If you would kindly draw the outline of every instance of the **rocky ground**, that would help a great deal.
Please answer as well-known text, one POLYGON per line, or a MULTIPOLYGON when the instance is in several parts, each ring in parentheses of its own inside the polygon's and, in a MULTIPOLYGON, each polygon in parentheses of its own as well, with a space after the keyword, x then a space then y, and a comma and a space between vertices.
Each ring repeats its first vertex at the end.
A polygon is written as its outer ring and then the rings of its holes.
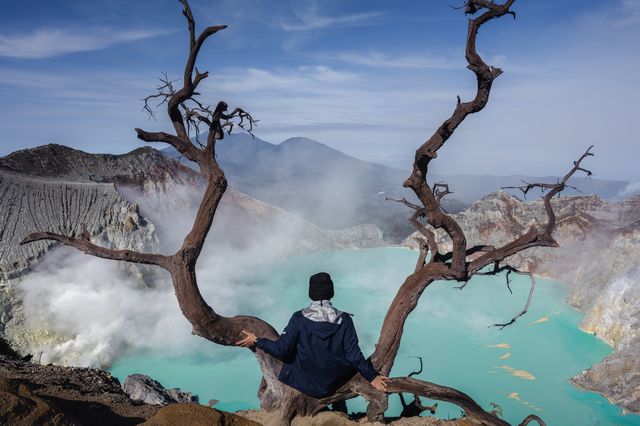
MULTIPOLYGON (((328 411, 319 413, 313 417, 300 417, 296 418, 291 422, 292 426, 332 426, 379 425, 382 423, 372 423, 363 418, 359 420, 350 420, 346 414, 328 411)), ((386 424, 394 426, 469 426, 473 425, 469 420, 463 419, 442 420, 432 417, 414 417, 397 419, 389 418, 386 424)), ((250 410, 243 410, 236 413, 241 416, 267 426, 275 423, 276 419, 276 414, 262 411, 250 410)))
MULTIPOLYGON (((599 363, 572 379, 572 383, 582 388, 598 392, 627 411, 640 412, 640 195, 616 202, 607 202, 596 196, 555 197, 552 203, 558 219, 554 237, 561 247, 528 249, 511 257, 508 263, 513 266, 566 283, 571 287, 567 302, 585 313, 580 325, 583 330, 594 333, 613 347, 615 352, 599 363)), ((461 226, 467 237, 469 247, 476 244, 502 245, 522 234, 532 225, 546 223, 546 214, 541 200, 525 202, 504 192, 498 192, 486 196, 461 212, 452 215, 461 226)), ((437 231, 437 237, 441 252, 452 247, 442 231, 437 231)), ((405 241, 407 246, 417 247, 414 234, 405 241)))

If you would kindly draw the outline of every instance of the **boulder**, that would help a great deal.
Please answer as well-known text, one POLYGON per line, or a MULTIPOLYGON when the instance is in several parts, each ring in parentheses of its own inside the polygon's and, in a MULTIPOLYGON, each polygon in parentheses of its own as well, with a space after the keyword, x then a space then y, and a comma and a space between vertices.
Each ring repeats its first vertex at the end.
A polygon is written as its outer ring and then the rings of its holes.
POLYGON ((166 389, 157 381, 148 376, 141 374, 133 374, 126 377, 122 386, 123 390, 131 399, 153 405, 165 405, 175 403, 198 403, 198 397, 193 395, 189 392, 184 392, 177 388, 171 389, 166 389))

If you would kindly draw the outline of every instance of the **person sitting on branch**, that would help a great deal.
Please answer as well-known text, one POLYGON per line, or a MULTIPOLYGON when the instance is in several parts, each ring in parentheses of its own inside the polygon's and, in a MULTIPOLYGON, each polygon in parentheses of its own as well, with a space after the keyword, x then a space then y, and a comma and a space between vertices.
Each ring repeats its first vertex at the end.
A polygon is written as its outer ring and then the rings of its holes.
POLYGON ((349 381, 358 372, 377 389, 382 392, 386 392, 386 382, 388 378, 375 370, 370 360, 365 359, 359 347, 359 343, 354 324, 349 313, 338 310, 332 306, 331 299, 334 295, 333 281, 327 272, 320 272, 311 276, 309 282, 309 296, 312 301, 309 307, 294 312, 279 339, 274 341, 266 338, 258 338, 251 331, 242 330, 246 337, 235 343, 240 346, 258 348, 270 354, 284 363, 278 377, 281 382, 315 398, 320 398, 331 395, 341 386, 349 381))

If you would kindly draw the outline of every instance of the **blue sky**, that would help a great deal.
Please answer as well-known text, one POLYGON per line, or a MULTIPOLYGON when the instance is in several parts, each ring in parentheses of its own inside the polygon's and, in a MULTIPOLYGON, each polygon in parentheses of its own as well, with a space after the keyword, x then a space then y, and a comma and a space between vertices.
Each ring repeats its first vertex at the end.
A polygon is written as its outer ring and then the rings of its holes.
MULTIPOLYGON (((467 25, 464 13, 449 6, 457 1, 307 0, 285 1, 247 0, 191 0, 198 25, 229 24, 229 28, 211 38, 201 52, 198 68, 212 73, 202 86, 203 99, 212 104, 222 99, 251 111, 260 121, 256 135, 275 144, 292 136, 306 136, 363 159, 409 170, 414 151, 453 110, 456 94, 467 100, 475 93, 474 75, 465 68, 463 52, 467 25)), ((594 144, 596 156, 586 164, 597 177, 640 181, 640 169, 635 161, 640 153, 636 128, 640 55, 640 0, 516 0, 517 20, 507 16, 482 27, 477 46, 488 62, 506 71, 495 83, 490 102, 484 111, 467 119, 442 150, 431 171, 446 174, 465 173, 554 175, 564 173, 589 144, 594 144)), ((153 122, 142 111, 141 98, 152 93, 161 71, 178 78, 186 55, 187 31, 179 2, 170 0, 108 1, 29 1, 1 0, 3 13, 0 17, 0 118, 1 131, 0 156, 21 148, 56 142, 93 152, 125 152, 139 146, 133 127, 170 130, 161 111, 153 122)))

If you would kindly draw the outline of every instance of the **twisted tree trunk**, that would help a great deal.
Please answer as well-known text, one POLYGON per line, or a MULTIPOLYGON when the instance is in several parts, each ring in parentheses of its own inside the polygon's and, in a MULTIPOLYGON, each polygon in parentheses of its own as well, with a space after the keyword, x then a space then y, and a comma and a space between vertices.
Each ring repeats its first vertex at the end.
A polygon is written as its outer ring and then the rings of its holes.
MULTIPOLYGON (((466 282, 475 274, 496 274, 505 270, 520 272, 507 265, 499 266, 508 257, 529 247, 558 245, 552 237, 556 219, 550 203, 551 198, 565 188, 568 179, 577 171, 591 172, 580 167, 580 162, 591 153, 589 148, 560 182, 555 184, 529 183, 520 188, 525 192, 534 187, 549 189, 544 199, 548 220, 543 229, 532 228, 520 237, 498 248, 482 245, 467 248, 466 238, 459 224, 441 209, 440 200, 450 192, 446 184, 435 184, 432 189, 427 182, 428 166, 439 150, 468 115, 482 110, 487 103, 493 82, 503 71, 486 64, 476 51, 476 38, 478 30, 484 23, 507 14, 516 15, 510 9, 514 0, 498 4, 488 0, 466 0, 465 13, 476 17, 469 19, 466 49, 467 66, 477 77, 477 94, 470 102, 463 102, 458 98, 454 112, 416 152, 412 173, 403 185, 416 193, 421 205, 397 199, 415 211, 409 220, 426 239, 420 243, 421 252, 414 272, 407 277, 395 296, 385 316, 376 348, 371 358, 375 367, 385 375, 390 372, 399 349, 406 319, 415 308, 424 290, 435 281, 446 280, 466 282), (451 252, 439 253, 433 229, 443 229, 454 244, 451 252), (481 273, 484 267, 493 264, 494 270, 481 273)), ((230 132, 235 124, 251 132, 254 121, 251 116, 239 107, 227 114, 227 103, 220 101, 214 109, 198 101, 196 89, 201 81, 208 77, 208 72, 200 73, 195 67, 197 57, 206 39, 227 26, 210 26, 196 36, 194 19, 187 0, 181 0, 189 31, 189 52, 184 71, 182 87, 174 89, 172 80, 165 78, 157 93, 145 99, 145 108, 153 114, 148 102, 152 98, 167 104, 167 112, 176 134, 135 130, 142 141, 168 143, 185 157, 197 163, 208 184, 192 227, 178 250, 172 256, 104 248, 90 242, 88 235, 67 236, 46 232, 36 232, 24 238, 22 244, 44 239, 55 240, 89 254, 108 259, 156 265, 165 269, 170 273, 181 311, 193 326, 193 333, 218 344, 230 346, 242 338, 242 329, 250 330, 260 337, 275 339, 279 335, 271 325, 259 318, 248 316, 225 317, 216 313, 200 294, 195 271, 197 261, 212 224, 219 203, 227 187, 227 181, 215 158, 216 141, 223 138, 225 129, 230 132), (200 128, 206 128, 207 140, 204 144, 199 141, 200 128), (188 137, 193 130, 196 135, 196 144, 188 137)), ((277 377, 282 363, 260 350, 254 351, 264 377, 258 391, 262 409, 272 411, 278 410, 282 424, 288 424, 293 417, 314 414, 327 405, 361 395, 369 401, 367 415, 370 420, 383 420, 387 404, 387 395, 378 391, 358 374, 332 396, 318 400, 304 395, 278 381, 277 377)), ((387 389, 391 394, 404 392, 457 404, 474 423, 484 425, 508 425, 504 421, 487 412, 470 397, 459 390, 409 377, 392 378, 387 389)), ((544 426, 544 421, 530 414, 520 425, 525 425, 534 420, 544 426)), ((502 327, 511 324, 526 311, 528 304, 522 312, 502 327)))

